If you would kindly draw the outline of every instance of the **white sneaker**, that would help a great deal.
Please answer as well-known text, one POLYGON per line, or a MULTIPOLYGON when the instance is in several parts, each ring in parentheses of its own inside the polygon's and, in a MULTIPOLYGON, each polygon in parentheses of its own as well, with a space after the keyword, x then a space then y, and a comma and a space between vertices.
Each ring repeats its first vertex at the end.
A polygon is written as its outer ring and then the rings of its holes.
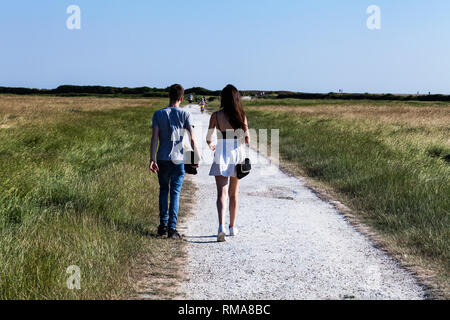
POLYGON ((230 236, 236 236, 238 233, 238 229, 235 225, 234 227, 229 227, 229 232, 230 236))
POLYGON ((223 242, 226 241, 225 237, 225 233, 223 229, 224 229, 222 224, 221 226, 220 224, 218 231, 217 241, 219 242, 223 242))
POLYGON ((226 236, 225 232, 221 231, 223 232, 219 232, 217 238, 217 242, 225 242, 226 240, 225 236, 226 236))

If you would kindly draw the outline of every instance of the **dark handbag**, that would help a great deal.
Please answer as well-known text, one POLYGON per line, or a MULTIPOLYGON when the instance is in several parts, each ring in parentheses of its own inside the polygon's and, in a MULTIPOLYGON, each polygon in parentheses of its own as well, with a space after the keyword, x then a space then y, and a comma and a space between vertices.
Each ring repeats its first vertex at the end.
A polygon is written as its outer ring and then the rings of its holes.
POLYGON ((198 164, 195 164, 195 154, 193 151, 189 151, 185 153, 185 161, 184 168, 185 166, 185 171, 187 174, 196 175, 197 175, 197 168, 193 168, 198 164), (186 159, 190 159, 189 161, 186 159))
POLYGON ((244 178, 245 177, 250 173, 251 167, 250 159, 248 158, 246 158, 244 162, 244 163, 236 165, 237 178, 240 179, 244 178))

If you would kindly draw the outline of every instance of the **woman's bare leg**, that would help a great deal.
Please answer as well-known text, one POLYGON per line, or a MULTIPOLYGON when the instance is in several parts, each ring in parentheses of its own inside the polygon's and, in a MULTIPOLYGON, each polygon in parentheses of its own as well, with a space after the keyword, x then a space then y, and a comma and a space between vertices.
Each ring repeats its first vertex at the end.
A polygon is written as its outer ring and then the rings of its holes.
POLYGON ((228 178, 226 177, 220 176, 216 176, 217 194, 217 206, 219 222, 219 225, 223 225, 225 213, 227 197, 228 193, 228 178))
POLYGON ((238 198, 239 184, 240 180, 235 177, 231 177, 230 179, 229 194, 229 198, 230 218, 230 227, 234 227, 235 225, 237 212, 238 204, 238 198))

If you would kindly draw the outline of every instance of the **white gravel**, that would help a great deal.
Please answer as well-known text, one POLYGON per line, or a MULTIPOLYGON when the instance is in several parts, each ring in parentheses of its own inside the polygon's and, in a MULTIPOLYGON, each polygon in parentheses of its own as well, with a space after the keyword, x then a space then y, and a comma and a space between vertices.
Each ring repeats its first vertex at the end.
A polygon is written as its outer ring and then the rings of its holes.
MULTIPOLYGON (((413 276, 403 269, 392 259, 374 246, 366 237, 355 230, 332 205, 319 199, 300 179, 288 176, 272 165, 270 175, 260 174, 267 171, 267 165, 254 168, 249 176, 242 180, 240 190, 240 200, 237 224, 240 232, 237 237, 228 237, 225 243, 216 243, 218 221, 216 207, 216 190, 214 178, 208 176, 209 164, 200 167, 200 174, 191 178, 198 187, 196 208, 193 216, 180 227, 188 242, 188 255, 186 269, 187 280, 179 285, 186 299, 236 299, 240 300, 255 299, 423 299, 426 293, 413 276)), ((197 138, 205 144, 204 127, 208 127, 209 115, 200 113, 198 106, 186 107, 192 113, 198 134, 197 138)), ((203 157, 211 158, 213 153, 206 148, 203 157)), ((257 157, 252 151, 251 158, 257 157)))

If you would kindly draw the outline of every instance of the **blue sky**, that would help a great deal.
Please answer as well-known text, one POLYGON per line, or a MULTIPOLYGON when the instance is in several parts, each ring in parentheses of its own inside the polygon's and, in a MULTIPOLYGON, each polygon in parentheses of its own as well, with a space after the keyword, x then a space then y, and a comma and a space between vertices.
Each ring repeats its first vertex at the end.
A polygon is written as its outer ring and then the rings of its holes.
POLYGON ((414 93, 418 92, 450 93, 450 0, 341 0, 272 0, 179 0, 163 1, 141 0, 15 0, 0 2, 0 86, 18 86, 42 88, 52 88, 62 84, 165 87, 177 81, 186 87, 199 86, 219 90, 229 82, 241 89, 288 90, 311 92, 328 92, 343 89, 348 92, 414 93), (81 6, 81 30, 67 30, 67 7, 73 4, 81 6), (374 4, 381 8, 381 30, 370 30, 366 27, 367 7, 374 4))

